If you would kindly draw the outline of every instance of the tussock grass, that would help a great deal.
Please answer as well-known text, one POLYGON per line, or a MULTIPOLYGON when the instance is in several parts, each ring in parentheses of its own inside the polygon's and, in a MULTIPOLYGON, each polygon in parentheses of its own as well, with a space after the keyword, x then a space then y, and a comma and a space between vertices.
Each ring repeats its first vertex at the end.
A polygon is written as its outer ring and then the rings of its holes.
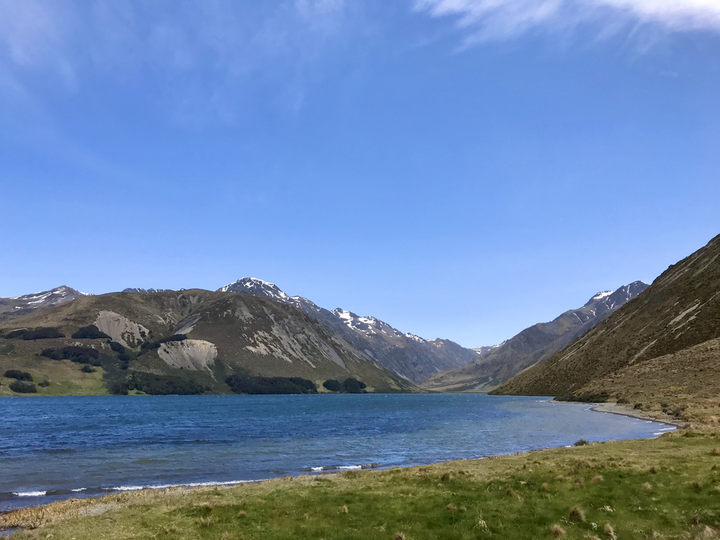
POLYGON ((285 478, 231 487, 129 492, 96 499, 72 500, 0 516, 0 527, 21 526, 29 529, 12 536, 15 540, 36 539, 70 540, 191 539, 224 540, 297 539, 354 540, 403 538, 407 540, 507 538, 522 540, 550 538, 647 540, 657 531, 666 538, 693 539, 720 529, 720 466, 711 451, 720 444, 717 432, 702 432, 686 437, 681 434, 666 435, 655 440, 614 442, 540 451, 488 459, 444 463, 418 468, 366 471, 352 477, 342 474, 285 478), (581 490, 575 485, 575 475, 583 471, 589 479, 601 475, 604 481, 587 481, 581 490), (558 477, 558 471, 574 471, 574 475, 558 477), (653 485, 651 490, 640 489, 646 483, 653 485))
POLYGON ((570 510, 569 517, 570 520, 576 522, 585 522, 586 520, 585 513, 581 507, 575 506, 570 510))

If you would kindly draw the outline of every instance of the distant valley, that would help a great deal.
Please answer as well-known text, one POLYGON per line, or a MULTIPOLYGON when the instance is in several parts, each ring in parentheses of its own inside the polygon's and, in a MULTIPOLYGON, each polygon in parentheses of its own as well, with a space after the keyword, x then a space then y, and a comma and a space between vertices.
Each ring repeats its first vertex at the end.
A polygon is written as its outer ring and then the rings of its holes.
POLYGON ((634 298, 649 286, 645 283, 637 281, 613 291, 607 291, 596 294, 581 308, 567 311, 550 322, 537 324, 524 330, 515 336, 496 346, 474 349, 479 355, 478 359, 464 366, 433 375, 422 385, 425 389, 439 391, 489 391, 510 379, 525 369, 548 358, 588 331, 626 303, 634 298))

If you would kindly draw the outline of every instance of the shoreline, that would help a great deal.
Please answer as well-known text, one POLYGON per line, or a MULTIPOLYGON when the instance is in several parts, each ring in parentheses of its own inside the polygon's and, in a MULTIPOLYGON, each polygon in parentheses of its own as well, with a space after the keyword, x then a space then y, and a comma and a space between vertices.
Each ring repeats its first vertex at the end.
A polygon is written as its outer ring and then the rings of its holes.
MULTIPOLYGON (((107 493, 95 492, 83 496, 79 493, 90 489, 86 488, 74 490, 78 492, 75 497, 65 498, 59 500, 0 511, 0 517, 28 509, 46 508, 50 506, 72 500, 77 501, 99 500, 125 493, 157 492, 178 490, 189 491, 208 489, 227 488, 245 484, 251 484, 271 482, 284 477, 269 477, 271 478, 179 483, 137 486, 112 490, 108 488, 97 488, 103 490, 107 489, 107 493)), ((417 467, 440 465, 461 459, 476 460, 494 459, 522 454, 539 450, 567 448, 567 444, 555 447, 545 447, 540 449, 524 450, 502 454, 469 458, 456 458, 430 463, 416 465, 394 466, 380 466, 374 463, 369 465, 328 467, 312 467, 302 473, 289 475, 296 479, 305 476, 313 476, 338 473, 344 470, 366 469, 383 470, 395 468, 410 469, 417 467)), ((681 428, 685 427, 685 422, 658 419, 642 412, 612 403, 593 404, 588 410, 650 421, 660 424, 681 428)), ((0 524, 0 537, 3 528, 0 524)), ((576 402, 587 406, 587 403, 576 402)), ((647 439, 642 436, 639 440, 647 439)))
POLYGON ((672 418, 662 419, 655 417, 650 414, 614 403, 599 403, 591 407, 592 411, 596 412, 619 415, 638 419, 651 421, 663 424, 675 426, 676 428, 681 429, 685 428, 687 424, 686 422, 672 418))
MULTIPOLYGON (((188 495, 220 490, 228 490, 247 485, 272 485, 290 480, 300 483, 311 481, 313 477, 343 475, 344 471, 333 470, 317 471, 312 470, 296 476, 225 482, 209 482, 198 485, 187 484, 161 485, 104 494, 96 494, 86 497, 72 498, 0 512, 0 538, 34 527, 27 527, 24 517, 30 515, 40 519, 40 526, 71 518, 98 515, 144 500, 154 500, 159 497, 188 495)), ((619 415, 673 426, 679 429, 686 425, 679 421, 667 421, 652 417, 644 413, 612 403, 594 404, 590 411, 619 415)), ((572 446, 558 446, 473 458, 464 458, 468 461, 493 461, 505 458, 512 458, 543 451, 572 449, 572 446)), ((398 468, 406 470, 428 467, 446 467, 450 464, 464 459, 446 460, 430 464, 399 467, 367 467, 379 471, 398 468)), ((655 437, 608 442, 649 441, 660 437, 655 437)))

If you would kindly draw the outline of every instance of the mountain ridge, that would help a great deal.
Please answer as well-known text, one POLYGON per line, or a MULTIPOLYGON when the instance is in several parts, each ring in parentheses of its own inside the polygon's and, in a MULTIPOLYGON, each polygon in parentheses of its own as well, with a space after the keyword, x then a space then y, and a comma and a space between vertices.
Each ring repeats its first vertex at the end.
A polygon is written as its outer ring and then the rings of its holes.
POLYGON ((603 291, 595 294, 580 308, 568 310, 551 321, 536 324, 523 330, 513 337, 496 346, 480 348, 480 358, 465 366, 431 376, 422 386, 428 390, 445 391, 490 390, 509 380, 518 373, 548 358, 604 319, 621 306, 641 293, 649 286, 639 280, 620 287, 614 291, 603 291))
POLYGON ((101 368, 104 381, 111 393, 134 381, 150 381, 149 386, 189 387, 194 393, 199 387, 215 393, 229 393, 226 379, 231 376, 274 377, 299 377, 313 381, 318 386, 328 379, 342 380, 354 378, 367 384, 370 391, 412 391, 413 385, 375 362, 311 316, 291 305, 255 296, 196 290, 147 293, 112 293, 84 297, 40 310, 4 324, 0 341, 0 367, 7 369, 27 369, 50 374, 59 363, 81 362, 101 368), (25 330, 36 328, 52 330, 39 337, 23 337, 25 330))
POLYGON ((369 316, 360 316, 348 310, 336 308, 331 311, 318 306, 309 299, 299 296, 289 296, 274 284, 255 278, 244 277, 217 290, 223 292, 239 292, 268 298, 293 305, 305 312, 316 317, 324 324, 341 335, 355 347, 383 366, 417 384, 423 381, 433 374, 447 369, 464 365, 478 357, 477 353, 449 340, 440 339, 428 340, 409 333, 404 333, 375 317, 369 316))
POLYGON ((72 301, 83 296, 92 296, 88 293, 85 293, 64 285, 45 291, 13 297, 8 297, 0 298, 0 323, 24 316, 42 308, 61 304, 72 301))
POLYGON ((680 395, 688 385, 680 379, 690 374, 701 382, 707 378, 717 379, 720 357, 716 343, 720 335, 720 234, 705 246, 667 269, 635 300, 626 304, 580 338, 542 363, 525 370, 496 390, 496 394, 537 394, 561 396, 566 399, 589 400, 627 400, 633 394, 630 387, 636 383, 648 382, 643 393, 650 406, 659 406, 673 396, 678 400, 684 399, 680 395), (715 366, 715 374, 699 368, 699 364, 715 366), (628 381, 627 377, 637 378, 641 372, 647 381, 628 381), (660 392, 662 381, 671 382, 676 379, 678 384, 666 384, 660 392), (699 361, 707 353, 709 363, 699 361))

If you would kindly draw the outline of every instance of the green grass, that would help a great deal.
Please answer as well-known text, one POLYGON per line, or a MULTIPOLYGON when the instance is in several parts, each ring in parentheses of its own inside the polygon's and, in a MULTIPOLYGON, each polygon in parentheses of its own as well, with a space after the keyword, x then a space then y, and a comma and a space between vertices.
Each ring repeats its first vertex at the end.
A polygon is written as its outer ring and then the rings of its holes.
POLYGON ((504 538, 509 539, 551 538, 554 524, 565 530, 567 539, 612 538, 604 532, 607 523, 619 539, 715 537, 708 535, 720 529, 720 436, 712 432, 666 435, 657 440, 597 443, 581 447, 554 449, 482 460, 455 461, 431 466, 281 479, 231 488, 155 491, 107 496, 103 499, 76 501, 0 517, 8 523, 46 525, 16 534, 13 538, 94 539, 298 539, 346 539, 391 538, 402 532, 407 540, 504 538), (98 513, 110 509, 101 515, 77 517, 78 513, 98 513))
MULTIPOLYGON (((105 371, 99 367, 95 373, 85 373, 81 371, 82 365, 76 364, 68 360, 57 361, 35 356, 17 357, 6 357, 0 356, 0 373, 4 373, 8 369, 18 369, 29 372, 33 377, 33 382, 37 388, 37 393, 33 396, 50 395, 107 395, 108 391, 102 379, 105 371), (50 386, 42 387, 37 384, 45 380, 50 381, 50 386)), ((12 380, 0 376, 0 396, 19 395, 8 388, 12 380)))

